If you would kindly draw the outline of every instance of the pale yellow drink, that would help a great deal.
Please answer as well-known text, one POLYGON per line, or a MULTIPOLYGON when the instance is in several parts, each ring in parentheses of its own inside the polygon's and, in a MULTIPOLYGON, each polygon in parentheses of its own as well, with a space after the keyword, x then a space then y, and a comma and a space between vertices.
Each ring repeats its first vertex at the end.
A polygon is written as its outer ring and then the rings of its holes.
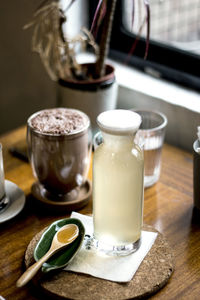
POLYGON ((116 131, 114 127, 114 135, 112 126, 107 130, 101 127, 104 142, 97 148, 94 154, 93 173, 93 208, 94 230, 94 236, 96 240, 107 245, 120 246, 132 244, 136 242, 140 239, 142 222, 143 200, 143 152, 134 142, 134 135, 137 129, 133 130, 123 128, 121 133, 118 123, 116 131))

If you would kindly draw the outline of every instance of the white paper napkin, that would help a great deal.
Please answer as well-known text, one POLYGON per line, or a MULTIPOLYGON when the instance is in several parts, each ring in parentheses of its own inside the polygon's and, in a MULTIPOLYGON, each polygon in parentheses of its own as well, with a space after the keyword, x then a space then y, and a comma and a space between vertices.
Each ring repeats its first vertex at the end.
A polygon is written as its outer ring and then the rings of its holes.
MULTIPOLYGON (((84 243, 78 253, 65 269, 65 270, 88 274, 96 277, 112 281, 119 282, 127 282, 131 280, 144 258, 147 254, 151 248, 157 237, 157 233, 154 232, 142 231, 141 238, 141 245, 139 249, 134 253, 126 256, 110 256, 103 254, 95 249, 92 248, 88 250, 84 243)), ((93 235, 93 222, 92 217, 73 212, 71 217, 81 220, 85 228, 87 234, 91 236, 93 235)))

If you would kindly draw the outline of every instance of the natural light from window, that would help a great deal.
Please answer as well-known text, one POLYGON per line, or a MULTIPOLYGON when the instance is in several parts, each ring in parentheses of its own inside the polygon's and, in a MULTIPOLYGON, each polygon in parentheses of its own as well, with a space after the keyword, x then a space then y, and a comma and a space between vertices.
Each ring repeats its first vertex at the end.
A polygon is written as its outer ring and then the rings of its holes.
MULTIPOLYGON (((198 54, 200 55, 200 0, 150 0, 151 14, 150 31, 150 35, 151 39, 157 41, 174 46, 181 49, 198 54)), ((138 29, 142 23, 145 17, 145 8, 141 1, 135 1, 135 9, 134 26, 132 26, 132 10, 133 0, 124 0, 124 24, 127 29, 132 32, 136 34, 138 33, 138 29)), ((145 25, 142 32, 142 36, 145 36, 146 27, 145 29, 145 25)))

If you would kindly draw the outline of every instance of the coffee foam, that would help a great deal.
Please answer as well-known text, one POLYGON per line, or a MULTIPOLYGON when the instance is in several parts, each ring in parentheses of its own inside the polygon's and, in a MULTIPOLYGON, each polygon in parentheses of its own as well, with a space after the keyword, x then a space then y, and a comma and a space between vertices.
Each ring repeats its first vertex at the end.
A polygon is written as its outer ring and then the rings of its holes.
POLYGON ((47 134, 58 135, 64 135, 73 133, 82 129, 86 126, 88 121, 85 115, 80 112, 76 110, 64 108, 53 108, 55 109, 50 109, 44 110, 39 112, 30 119, 30 124, 33 129, 41 133, 47 134))

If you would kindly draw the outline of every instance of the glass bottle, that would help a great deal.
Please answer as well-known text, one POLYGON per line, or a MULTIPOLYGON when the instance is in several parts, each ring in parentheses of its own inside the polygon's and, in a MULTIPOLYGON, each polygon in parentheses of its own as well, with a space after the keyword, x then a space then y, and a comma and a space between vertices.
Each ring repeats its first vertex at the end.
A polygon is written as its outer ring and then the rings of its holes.
POLYGON ((97 121, 102 133, 103 142, 97 148, 94 153, 93 170, 93 211, 94 233, 94 243, 97 248, 109 254, 126 255, 138 249, 140 241, 143 213, 143 182, 144 162, 142 149, 133 141, 141 122, 141 118, 136 112, 125 110, 112 110, 104 112, 98 116, 97 121))

